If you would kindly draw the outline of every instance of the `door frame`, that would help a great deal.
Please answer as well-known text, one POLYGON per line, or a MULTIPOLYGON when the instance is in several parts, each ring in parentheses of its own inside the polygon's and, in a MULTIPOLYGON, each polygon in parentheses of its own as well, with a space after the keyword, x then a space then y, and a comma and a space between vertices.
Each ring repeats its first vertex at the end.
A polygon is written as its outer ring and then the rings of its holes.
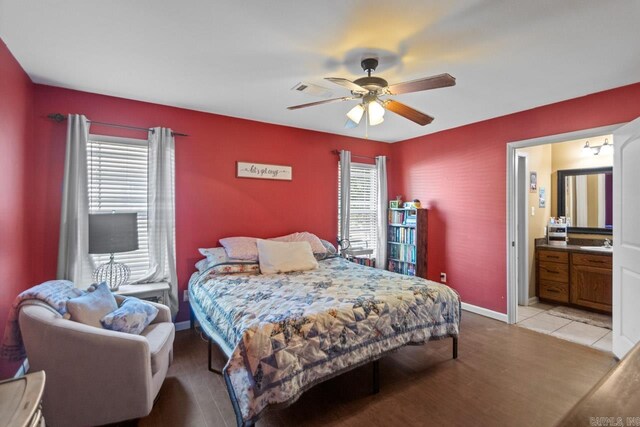
POLYGON ((517 251, 516 242, 517 238, 516 221, 516 184, 517 180, 516 171, 516 149, 587 138, 591 138, 611 133, 627 123, 616 124, 535 138, 508 142, 506 149, 507 153, 506 157, 507 167, 506 192, 507 226, 506 240, 507 252, 507 322, 513 324, 517 322, 518 288, 517 275, 517 251))
POLYGON ((524 244, 520 247, 517 231, 515 236, 516 246, 516 263, 518 258, 518 252, 524 261, 524 265, 522 261, 516 269, 516 277, 518 306, 524 298, 525 292, 528 300, 529 284, 530 275, 528 270, 524 275, 519 270, 523 265, 528 266, 529 251, 529 247, 528 243, 529 239, 529 192, 528 185, 526 185, 529 174, 529 153, 516 151, 515 155, 516 167, 515 171, 516 181, 515 193, 516 211, 516 231, 518 223, 518 195, 519 191, 524 191, 524 204, 525 204, 523 225, 524 235, 524 244), (520 183, 518 178, 519 170, 519 165, 518 163, 521 158, 525 158, 524 182, 520 183), (520 283, 520 278, 523 278, 522 283, 520 283))

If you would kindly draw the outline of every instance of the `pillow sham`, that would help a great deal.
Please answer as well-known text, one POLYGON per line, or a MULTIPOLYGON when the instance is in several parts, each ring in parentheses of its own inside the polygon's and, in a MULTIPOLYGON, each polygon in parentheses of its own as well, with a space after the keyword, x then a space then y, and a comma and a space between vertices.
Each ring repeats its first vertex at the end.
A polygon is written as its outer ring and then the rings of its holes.
MULTIPOLYGON (((258 251, 256 245, 257 238, 249 237, 230 237, 228 238, 220 239, 220 243, 224 248, 228 257, 246 261, 258 261, 258 251)), ((285 242, 295 242, 306 241, 310 244, 313 253, 325 254, 327 250, 318 237, 312 233, 308 232, 297 232, 288 235, 267 239, 266 240, 285 242)))
POLYGON ((244 273, 259 273, 259 264, 255 261, 242 260, 230 258, 227 255, 226 250, 222 247, 215 248, 200 248, 199 252, 208 258, 198 261, 195 265, 196 267, 201 273, 207 270, 211 271, 217 274, 244 273))
POLYGON ((337 255, 338 251, 336 247, 331 243, 330 242, 320 238, 321 242, 326 249, 328 255, 337 255))
POLYGON ((100 322, 105 329, 121 332, 139 335, 156 317, 159 311, 156 307, 135 297, 127 297, 123 302, 120 307, 104 316, 100 322))
POLYGON ((256 262, 223 263, 221 264, 211 264, 206 258, 197 262, 195 265, 197 269, 200 273, 207 271, 217 274, 251 273, 260 273, 259 264, 256 262))
POLYGON ((329 242, 325 240, 321 239, 320 239, 323 245, 326 249, 326 253, 314 253, 315 258, 319 261, 331 258, 337 257, 337 249, 329 242))
POLYGON ((297 242, 280 242, 269 240, 258 239, 256 243, 258 249, 259 257, 260 270, 262 274, 284 273, 288 272, 312 270, 318 267, 318 263, 311 249, 311 245, 307 241, 297 242))
POLYGON ((71 316, 71 320, 92 326, 102 328, 101 319, 107 314, 117 309, 118 306, 114 297, 105 282, 96 285, 92 285, 95 289, 80 296, 67 301, 67 310, 71 316))
POLYGON ((298 232, 287 235, 270 239, 269 240, 284 242, 300 242, 305 241, 309 243, 311 247, 313 253, 318 254, 324 254, 327 252, 327 248, 323 244, 320 238, 319 239, 316 235, 309 232, 298 232))
POLYGON ((224 248, 228 257, 242 260, 257 261, 258 257, 258 253, 256 245, 256 238, 248 237, 230 237, 226 238, 220 239, 220 243, 224 248))

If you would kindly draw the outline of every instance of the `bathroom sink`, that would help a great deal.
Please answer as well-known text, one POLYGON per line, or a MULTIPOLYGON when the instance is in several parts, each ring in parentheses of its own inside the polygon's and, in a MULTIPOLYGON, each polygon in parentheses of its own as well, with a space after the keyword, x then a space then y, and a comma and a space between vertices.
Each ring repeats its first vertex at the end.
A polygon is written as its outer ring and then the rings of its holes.
POLYGON ((600 251, 607 252, 611 252, 613 251, 613 247, 597 246, 581 246, 580 249, 587 250, 600 251))

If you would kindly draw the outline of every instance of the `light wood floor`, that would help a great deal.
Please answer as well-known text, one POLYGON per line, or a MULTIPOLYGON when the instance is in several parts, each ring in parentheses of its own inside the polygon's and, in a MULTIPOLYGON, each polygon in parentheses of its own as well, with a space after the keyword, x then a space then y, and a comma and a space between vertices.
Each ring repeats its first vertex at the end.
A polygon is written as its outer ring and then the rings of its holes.
MULTIPOLYGON (((463 312, 458 360, 451 359, 451 340, 431 342, 425 346, 407 347, 381 360, 381 392, 371 396, 371 365, 362 367, 319 385, 306 392, 296 403, 285 409, 268 413, 258 422, 257 426, 382 426, 401 425, 548 426, 553 425, 616 363, 611 354, 522 328, 463 312)), ((235 418, 223 380, 206 369, 207 346, 194 331, 177 332, 175 347, 175 359, 152 413, 147 417, 138 421, 138 426, 235 426, 235 418)))

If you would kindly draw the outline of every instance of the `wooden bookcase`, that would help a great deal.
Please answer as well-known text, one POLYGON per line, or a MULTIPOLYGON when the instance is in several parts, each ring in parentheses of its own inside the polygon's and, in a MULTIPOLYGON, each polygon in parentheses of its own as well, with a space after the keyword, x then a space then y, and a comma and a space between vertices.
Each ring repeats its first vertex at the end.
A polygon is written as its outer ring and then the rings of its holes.
POLYGON ((427 278, 427 209, 403 208, 390 208, 388 212, 388 228, 387 269, 397 273, 427 278), (407 218, 413 214, 415 212, 415 223, 411 223, 407 218))

